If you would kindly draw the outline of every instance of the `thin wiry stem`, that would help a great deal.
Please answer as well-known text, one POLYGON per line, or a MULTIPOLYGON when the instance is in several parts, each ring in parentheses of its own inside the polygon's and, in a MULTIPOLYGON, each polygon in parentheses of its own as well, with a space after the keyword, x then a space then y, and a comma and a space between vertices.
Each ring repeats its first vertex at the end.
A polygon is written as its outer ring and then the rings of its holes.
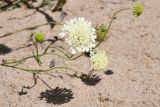
MULTIPOLYGON (((6 61, 6 62, 4 62, 4 64, 14 64, 14 63, 21 63, 24 62, 26 60, 34 57, 33 55, 32 56, 28 56, 28 57, 23 58, 19 60, 15 60, 15 61, 6 61)), ((3 64, 3 63, 2 64, 3 64)))
POLYGON ((47 47, 44 52, 43 54, 46 54, 48 50, 51 46, 53 43, 51 42, 47 47))
POLYGON ((79 72, 77 71, 67 67, 56 67, 45 69, 30 69, 18 67, 5 64, 0 64, 2 66, 8 67, 21 70, 26 71, 32 73, 47 73, 53 70, 58 70, 58 69, 62 70, 71 71, 75 73, 79 72))
POLYGON ((113 21, 118 13, 122 12, 123 11, 131 9, 129 8, 124 8, 120 9, 114 13, 109 24, 107 28, 107 34, 109 30, 113 22, 113 21))
POLYGON ((64 55, 68 58, 72 58, 73 56, 74 55, 69 55, 59 48, 55 46, 51 47, 49 47, 55 49, 64 55))
POLYGON ((88 74, 88 78, 90 78, 94 71, 95 70, 90 70, 88 74))
POLYGON ((1 36, 0 37, 1 38, 3 38, 11 35, 14 34, 27 30, 35 29, 35 28, 46 25, 50 24, 55 25, 63 25, 63 23, 61 22, 48 22, 46 23, 37 25, 29 27, 24 28, 19 30, 17 30, 13 32, 8 33, 1 36))
MULTIPOLYGON (((121 12, 126 10, 130 10, 132 8, 124 8, 120 9, 114 13, 107 27, 106 36, 112 24, 115 19, 117 14, 121 12)), ((95 48, 99 46, 103 41, 102 41, 98 43, 95 48)))
MULTIPOLYGON (((55 55, 67 60, 75 60, 82 56, 84 54, 77 55, 79 56, 69 58, 65 56, 59 54, 53 53, 47 53, 43 54, 39 54, 40 57, 48 54, 49 55, 55 55)), ((19 60, 13 61, 8 61, 3 64, 15 64, 16 63, 17 64, 18 62, 18 65, 23 62, 27 60, 35 57, 33 54, 32 56, 30 56, 23 58, 19 60)))
MULTIPOLYGON (((6 64, 11 64, 18 63, 18 65, 26 60, 33 58, 35 58, 35 55, 31 55, 33 56, 30 56, 23 58, 19 60, 13 61, 8 61, 4 63, 6 64)), ((37 51, 37 55, 40 57, 46 54, 49 48, 53 43, 51 42, 45 50, 43 54, 38 54, 38 49, 37 51)), ((37 46, 36 48, 38 48, 37 46)), ((37 45, 37 44, 36 43, 36 45, 37 45)))
POLYGON ((39 48, 38 50, 39 46, 38 48, 38 43, 35 44, 36 50, 36 56, 35 54, 34 58, 39 65, 40 67, 42 63, 40 59, 39 52, 39 48))
MULTIPOLYGON (((52 44, 51 42, 42 54, 38 54, 39 57, 41 57, 48 54, 49 55, 55 55, 67 60, 76 60, 77 59, 83 55, 85 55, 83 53, 79 55, 74 57, 75 56, 68 56, 67 54, 62 55, 55 53, 51 53, 47 52, 50 47, 53 43, 52 44)), ((21 62, 22 63, 27 60, 33 58, 35 58, 35 55, 31 55, 33 56, 30 56, 23 58, 19 60, 11 61, 7 61, 3 64, 17 64, 18 62, 18 66, 21 62)), ((61 51, 62 53, 63 54, 63 51, 61 51)))

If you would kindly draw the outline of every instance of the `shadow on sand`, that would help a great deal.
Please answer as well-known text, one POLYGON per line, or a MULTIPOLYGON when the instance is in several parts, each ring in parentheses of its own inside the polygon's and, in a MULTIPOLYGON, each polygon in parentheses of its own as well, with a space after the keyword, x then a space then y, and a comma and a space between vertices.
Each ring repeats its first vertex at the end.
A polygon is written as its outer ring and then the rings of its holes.
POLYGON ((72 89, 61 88, 57 87, 54 89, 44 91, 46 92, 41 92, 40 95, 39 99, 40 98, 41 100, 45 99, 46 103, 57 104, 58 105, 63 104, 68 102, 72 99, 74 98, 73 95, 72 91, 70 90, 72 89))
POLYGON ((87 74, 82 74, 80 77, 80 78, 82 81, 83 82, 87 85, 94 86, 100 82, 101 80, 101 78, 99 76, 95 75, 93 75, 89 78, 87 74))
POLYGON ((0 55, 2 55, 10 53, 12 50, 12 49, 3 44, 0 44, 0 55))

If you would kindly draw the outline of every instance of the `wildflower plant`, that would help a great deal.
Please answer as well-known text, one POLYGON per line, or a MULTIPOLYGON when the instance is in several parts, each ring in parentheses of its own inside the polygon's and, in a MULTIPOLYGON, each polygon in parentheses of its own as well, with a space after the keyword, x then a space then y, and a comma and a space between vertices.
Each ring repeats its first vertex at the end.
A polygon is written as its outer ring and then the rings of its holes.
MULTIPOLYGON (((45 34, 42 32, 38 32, 34 33, 34 38, 36 42, 36 54, 31 55, 33 56, 28 56, 24 58, 17 60, 13 60, 7 61, 9 60, 3 60, 1 65, 4 66, 22 70, 27 71, 33 73, 46 73, 50 71, 61 70, 71 71, 75 76, 79 77, 83 74, 79 71, 77 71, 67 67, 63 67, 55 66, 51 68, 47 68, 33 69, 22 68, 18 66, 20 64, 29 59, 35 59, 38 64, 41 65, 42 61, 39 59, 43 56, 48 55, 56 55, 60 57, 64 60, 71 60, 71 61, 75 60, 79 58, 87 53, 89 53, 90 68, 89 72, 87 72, 89 78, 91 77, 94 71, 103 71, 107 69, 108 63, 109 63, 107 54, 105 50, 98 49, 100 44, 106 40, 108 35, 107 35, 112 23, 115 19, 116 15, 121 12, 127 10, 131 10, 136 17, 141 15, 143 11, 141 3, 137 3, 134 7, 135 8, 123 8, 115 12, 112 17, 108 25, 98 25, 97 27, 93 27, 90 21, 89 21, 82 17, 72 19, 68 21, 62 22, 48 22, 54 25, 62 25, 61 30, 59 34, 59 38, 64 38, 64 40, 68 43, 71 54, 66 54, 66 52, 61 48, 54 46, 52 40, 50 43, 42 53, 39 52, 38 45, 39 43, 43 43, 45 40, 45 34), (49 50, 55 48, 53 49, 57 51, 60 53, 50 52, 49 50)), ((23 30, 19 30, 17 31, 22 31, 26 29, 21 29, 23 30)), ((39 26, 45 25, 47 24, 42 24, 39 26)), ((25 28, 28 29, 30 28, 25 28)), ((14 33, 9 33, 12 34, 14 33)))

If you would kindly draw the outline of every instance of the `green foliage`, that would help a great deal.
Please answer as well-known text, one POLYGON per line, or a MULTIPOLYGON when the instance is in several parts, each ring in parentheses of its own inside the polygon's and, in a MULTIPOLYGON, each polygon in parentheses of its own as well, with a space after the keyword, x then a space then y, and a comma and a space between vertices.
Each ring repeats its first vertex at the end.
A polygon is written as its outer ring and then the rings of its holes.
POLYGON ((96 29, 97 40, 100 42, 105 40, 107 36, 107 27, 103 25, 101 26, 100 26, 97 28, 96 29))

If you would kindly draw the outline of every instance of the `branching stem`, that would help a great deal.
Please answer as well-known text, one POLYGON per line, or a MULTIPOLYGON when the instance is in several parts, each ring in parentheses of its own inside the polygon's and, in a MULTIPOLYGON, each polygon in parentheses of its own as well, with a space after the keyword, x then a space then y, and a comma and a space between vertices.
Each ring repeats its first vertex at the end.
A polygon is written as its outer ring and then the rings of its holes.
MULTIPOLYGON (((113 15, 107 27, 106 36, 112 24, 115 19, 117 14, 121 12, 126 10, 130 10, 132 8, 124 8, 117 10, 113 15)), ((96 46, 95 48, 99 46, 103 41, 101 42, 99 42, 96 46)))

